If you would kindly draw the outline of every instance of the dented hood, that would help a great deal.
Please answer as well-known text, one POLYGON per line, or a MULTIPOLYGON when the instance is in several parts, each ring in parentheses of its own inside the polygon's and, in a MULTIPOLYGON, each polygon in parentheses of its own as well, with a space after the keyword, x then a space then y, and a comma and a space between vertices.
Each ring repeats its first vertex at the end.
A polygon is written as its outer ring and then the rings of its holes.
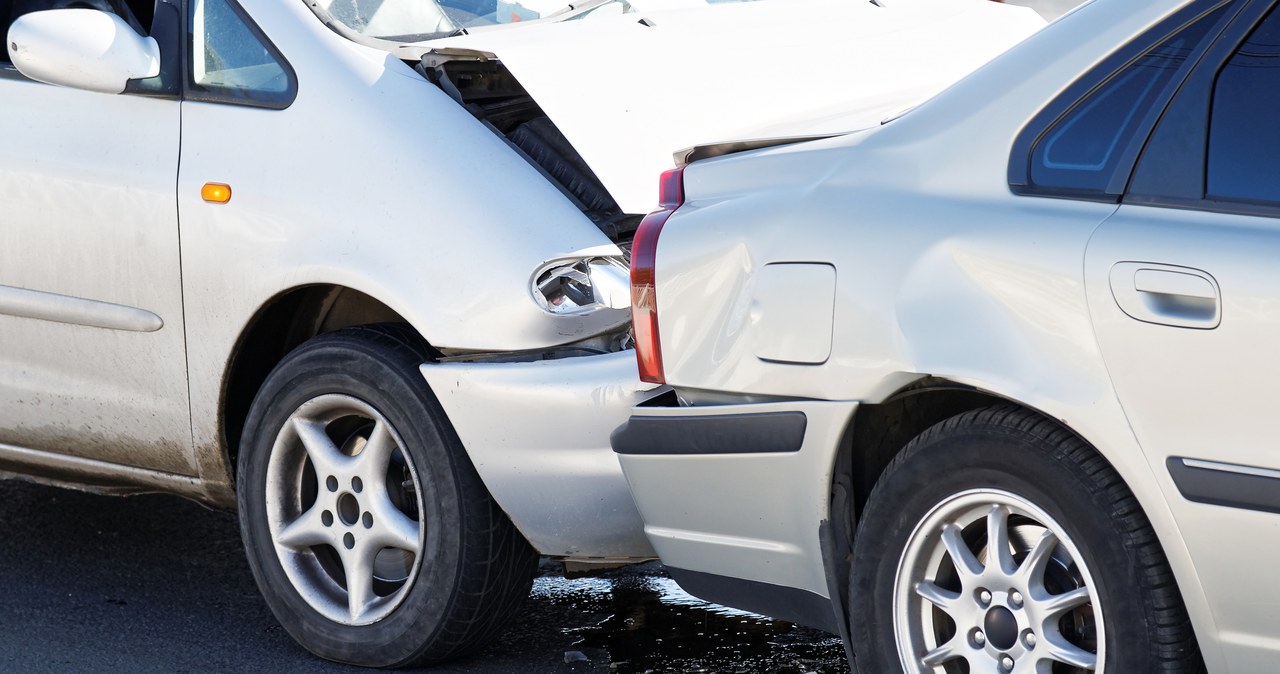
POLYGON ((657 174, 673 165, 673 152, 698 144, 764 136, 840 133, 865 128, 934 94, 1045 25, 1033 10, 980 0, 784 0, 763 0, 756 2, 646 11, 477 33, 429 42, 427 49, 457 48, 490 52, 503 62, 591 167, 625 213, 645 213, 655 206, 657 174))

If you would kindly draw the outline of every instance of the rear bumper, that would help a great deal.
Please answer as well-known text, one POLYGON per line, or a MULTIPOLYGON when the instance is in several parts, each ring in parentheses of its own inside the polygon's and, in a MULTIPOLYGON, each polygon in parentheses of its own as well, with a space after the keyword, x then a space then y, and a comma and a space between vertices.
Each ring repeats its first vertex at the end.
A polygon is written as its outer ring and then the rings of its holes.
POLYGON ((643 532, 642 522, 609 441, 610 432, 625 421, 635 405, 662 391, 639 383, 633 351, 523 363, 425 363, 420 369, 443 407, 487 488, 526 538, 541 554, 583 560, 636 560, 656 557, 643 532))
MULTIPOLYGON (((835 452, 858 403, 853 402, 787 401, 700 407, 636 407, 626 425, 614 432, 612 441, 645 524, 645 532, 665 565, 679 570, 804 592, 819 602, 829 600, 828 581, 825 574, 820 530, 829 513, 835 452)), ((749 608, 729 597, 703 597, 749 608)))

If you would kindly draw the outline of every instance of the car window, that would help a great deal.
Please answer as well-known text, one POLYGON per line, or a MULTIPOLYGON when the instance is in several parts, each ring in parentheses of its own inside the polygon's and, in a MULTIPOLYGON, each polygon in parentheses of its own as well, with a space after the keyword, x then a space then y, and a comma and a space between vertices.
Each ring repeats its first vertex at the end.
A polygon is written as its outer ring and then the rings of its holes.
POLYGON ((1273 11, 1258 25, 1220 71, 1214 87, 1210 120, 1207 163, 1206 194, 1211 199, 1269 202, 1280 202, 1280 181, 1275 178, 1274 158, 1280 155, 1280 125, 1275 124, 1280 115, 1280 11, 1273 11))
POLYGON ((1030 167, 1030 182, 1034 187, 1074 193, 1105 194, 1112 177, 1120 166, 1132 139, 1141 128, 1151 108, 1160 100, 1167 86, 1220 17, 1225 8, 1220 8, 1191 24, 1143 53, 1073 106, 1071 110, 1048 129, 1033 146, 1030 167))
POLYGON ((292 100, 294 87, 293 74, 278 52, 236 5, 227 0, 193 0, 190 25, 191 65, 190 82, 193 99, 275 107, 284 107, 292 100))

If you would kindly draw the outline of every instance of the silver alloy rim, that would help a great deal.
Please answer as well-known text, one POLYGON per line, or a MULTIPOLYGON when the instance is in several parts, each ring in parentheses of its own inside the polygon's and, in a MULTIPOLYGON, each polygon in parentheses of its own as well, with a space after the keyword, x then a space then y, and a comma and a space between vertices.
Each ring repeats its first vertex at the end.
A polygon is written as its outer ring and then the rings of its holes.
POLYGON ((934 507, 913 531, 900 558, 893 593, 895 639, 904 671, 914 674, 929 673, 1057 674, 1102 671, 1105 655, 1103 615, 1093 580, 1076 545, 1053 518, 1024 498, 1002 490, 970 490, 950 496, 934 507))
POLYGON ((265 501, 268 525, 278 559, 296 590, 311 607, 332 621, 348 625, 368 625, 384 618, 400 605, 417 576, 426 534, 420 486, 412 461, 391 424, 374 407, 347 395, 329 394, 309 400, 292 413, 277 435, 268 464, 265 501))

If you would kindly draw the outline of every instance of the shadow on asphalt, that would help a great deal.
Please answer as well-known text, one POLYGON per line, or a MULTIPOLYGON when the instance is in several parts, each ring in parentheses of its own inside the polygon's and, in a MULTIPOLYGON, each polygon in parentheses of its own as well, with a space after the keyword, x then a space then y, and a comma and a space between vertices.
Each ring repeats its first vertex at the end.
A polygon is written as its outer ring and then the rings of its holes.
MULTIPOLYGON (((0 482, 0 650, 0 671, 182 672, 191 671, 355 672, 365 671, 316 659, 294 644, 263 603, 247 566, 233 515, 211 511, 177 497, 152 495, 119 499, 15 482, 0 482)), ((472 657, 432 669, 445 674, 568 673, 608 672, 831 673, 848 671, 839 640, 825 633, 707 604, 682 592, 654 563, 612 572, 602 577, 568 580, 551 572, 558 567, 546 562, 521 615, 495 643, 472 657)))

